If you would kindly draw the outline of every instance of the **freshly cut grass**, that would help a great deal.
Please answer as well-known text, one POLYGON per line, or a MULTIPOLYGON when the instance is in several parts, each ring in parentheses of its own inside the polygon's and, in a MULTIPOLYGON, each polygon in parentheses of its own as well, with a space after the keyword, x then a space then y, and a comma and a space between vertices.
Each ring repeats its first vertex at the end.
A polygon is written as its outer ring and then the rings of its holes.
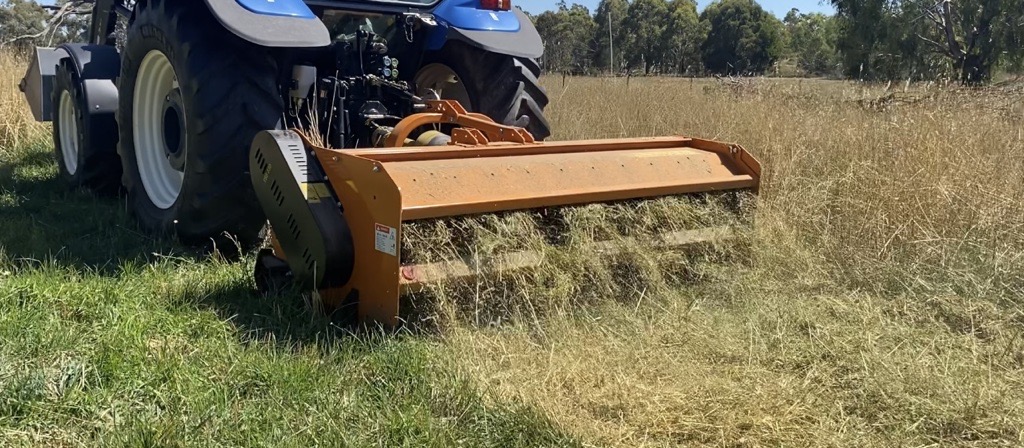
POLYGON ((712 287, 703 286, 668 297, 650 298, 641 308, 628 304, 605 304, 588 319, 548 320, 539 329, 526 326, 483 330, 460 327, 445 339, 465 367, 495 399, 530 402, 571 432, 582 435, 596 445, 623 446, 1011 446, 1020 443, 1024 402, 1020 390, 1023 361, 1019 315, 1012 315, 984 300, 940 296, 931 299, 881 298, 863 294, 786 294, 762 284, 757 276, 745 275, 712 287))
POLYGON ((414 337, 374 332, 357 336, 346 334, 320 319, 313 319, 295 302, 270 301, 252 293, 247 264, 188 259, 185 255, 144 264, 123 265, 120 272, 106 273, 76 266, 57 259, 32 268, 17 260, 0 260, 0 397, 0 445, 5 446, 454 446, 526 446, 574 444, 572 440, 533 409, 513 403, 508 406, 485 399, 468 377, 439 356, 429 341, 414 337))
POLYGON ((594 204, 412 222, 403 226, 403 263, 435 265, 451 276, 468 267, 473 277, 433 283, 407 300, 420 317, 435 323, 468 323, 487 326, 508 321, 533 322, 553 314, 567 316, 609 300, 635 302, 638 297, 653 296, 712 275, 714 266, 726 262, 740 263, 749 230, 753 196, 742 192, 669 197, 610 204, 594 204), (708 239, 681 247, 674 247, 681 233, 708 239))

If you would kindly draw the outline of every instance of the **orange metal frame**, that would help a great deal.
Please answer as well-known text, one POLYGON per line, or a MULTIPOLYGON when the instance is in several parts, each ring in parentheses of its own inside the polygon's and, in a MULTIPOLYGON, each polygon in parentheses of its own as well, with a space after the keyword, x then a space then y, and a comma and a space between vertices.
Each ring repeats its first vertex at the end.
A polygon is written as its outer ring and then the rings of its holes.
POLYGON ((320 291, 326 305, 337 305, 354 290, 358 292, 360 320, 397 326, 399 293, 438 276, 436 267, 400 266, 401 223, 411 220, 652 197, 710 191, 759 188, 760 164, 741 146, 685 137, 668 137, 537 143, 525 129, 499 125, 483 115, 468 113, 456 102, 431 101, 428 112, 406 117, 386 140, 388 148, 334 150, 315 146, 305 139, 324 169, 341 204, 354 238, 355 265, 351 281, 340 289, 320 291), (399 147, 418 127, 450 122, 466 129, 450 146, 399 147), (380 240, 393 228, 399 242, 392 254, 380 240))
POLYGON ((455 101, 447 100, 434 100, 427 102, 427 112, 415 114, 405 118, 396 126, 385 142, 384 147, 400 147, 413 132, 423 126, 434 124, 455 124, 463 127, 455 129, 452 134, 452 140, 454 144, 475 145, 485 145, 491 142, 533 143, 535 141, 532 135, 523 128, 502 125, 495 122, 485 115, 467 112, 461 104, 455 101))

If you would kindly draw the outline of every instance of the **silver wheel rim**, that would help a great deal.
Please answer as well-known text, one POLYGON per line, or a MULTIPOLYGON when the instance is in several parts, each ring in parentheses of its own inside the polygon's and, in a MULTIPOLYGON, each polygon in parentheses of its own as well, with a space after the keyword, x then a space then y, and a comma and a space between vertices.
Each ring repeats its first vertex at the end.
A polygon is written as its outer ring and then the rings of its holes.
POLYGON ((144 188, 151 202, 159 209, 168 209, 176 202, 183 184, 184 170, 179 171, 174 168, 169 160, 164 148, 164 123, 165 103, 171 92, 178 87, 177 77, 170 62, 164 54, 157 50, 152 50, 144 58, 139 68, 135 86, 132 118, 135 154, 141 180, 144 188))
POLYGON ((465 85, 459 78, 455 71, 446 65, 439 63, 433 63, 425 66, 418 71, 414 80, 417 87, 417 95, 427 95, 430 91, 434 91, 443 99, 457 100, 465 109, 472 109, 471 100, 465 85))
POLYGON ((59 106, 59 122, 58 129, 60 142, 60 146, 65 168, 70 175, 74 175, 77 171, 78 157, 79 148, 78 145, 78 131, 75 107, 73 99, 69 91, 65 89, 61 95, 59 106))

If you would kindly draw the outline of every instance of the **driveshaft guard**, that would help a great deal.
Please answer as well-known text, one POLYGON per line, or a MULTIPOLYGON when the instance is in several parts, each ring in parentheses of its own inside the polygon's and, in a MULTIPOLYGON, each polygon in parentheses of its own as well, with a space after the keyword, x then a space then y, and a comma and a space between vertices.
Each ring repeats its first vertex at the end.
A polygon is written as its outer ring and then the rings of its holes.
POLYGON ((261 131, 254 139, 251 147, 249 167, 254 189, 284 254, 276 254, 286 259, 297 283, 305 289, 338 287, 348 283, 352 273, 354 260, 351 232, 337 200, 334 196, 316 159, 310 156, 297 133, 290 131, 261 131))

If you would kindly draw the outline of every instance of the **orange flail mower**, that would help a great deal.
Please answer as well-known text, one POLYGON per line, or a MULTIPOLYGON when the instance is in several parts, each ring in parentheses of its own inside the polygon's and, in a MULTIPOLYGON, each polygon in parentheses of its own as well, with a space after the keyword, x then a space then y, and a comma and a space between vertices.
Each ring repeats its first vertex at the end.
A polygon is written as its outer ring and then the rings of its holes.
MULTIPOLYGON (((418 265, 401 263, 402 223, 418 220, 593 203, 599 203, 728 190, 758 190, 761 165, 741 146, 687 137, 665 137, 554 142, 538 142, 523 128, 501 125, 483 115, 466 112, 456 101, 430 100, 426 111, 408 116, 382 136, 383 146, 364 149, 330 149, 315 145, 299 131, 265 131, 258 134, 252 146, 250 165, 254 187, 273 228, 273 248, 263 251, 257 270, 258 277, 285 270, 304 287, 317 291, 328 308, 355 306, 360 320, 393 326, 398 324, 400 295, 440 280, 472 277, 474 270, 464 263, 418 265), (447 135, 436 130, 437 126, 450 129, 447 135)), ((664 236, 668 246, 678 246, 717 237, 721 228, 664 236)), ((507 269, 528 269, 539 262, 537 255, 527 251, 504 255, 507 269)))

